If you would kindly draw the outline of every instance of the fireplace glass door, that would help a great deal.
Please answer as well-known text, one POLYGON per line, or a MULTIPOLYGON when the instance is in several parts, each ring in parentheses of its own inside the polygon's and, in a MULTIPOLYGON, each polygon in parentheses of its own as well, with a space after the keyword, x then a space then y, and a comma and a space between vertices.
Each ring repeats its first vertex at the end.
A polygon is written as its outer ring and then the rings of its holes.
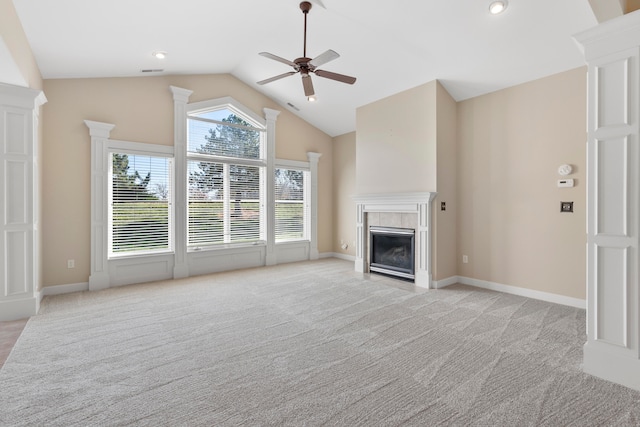
POLYGON ((369 248, 370 250, 370 263, 369 267, 370 271, 392 275, 408 279, 415 279, 415 230, 402 228, 370 226, 370 232, 369 248))

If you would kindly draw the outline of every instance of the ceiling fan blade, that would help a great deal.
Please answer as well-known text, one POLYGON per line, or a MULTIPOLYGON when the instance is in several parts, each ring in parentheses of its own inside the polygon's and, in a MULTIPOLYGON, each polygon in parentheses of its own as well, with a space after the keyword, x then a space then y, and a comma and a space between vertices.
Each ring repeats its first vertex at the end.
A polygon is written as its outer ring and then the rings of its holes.
POLYGON ((309 97, 314 95, 314 90, 311 78, 311 76, 307 74, 303 75, 302 76, 302 81, 304 89, 305 96, 309 97))
POLYGON ((341 56, 336 52, 330 49, 325 52, 310 61, 309 64, 313 67, 317 67, 335 59, 336 59, 341 56))
POLYGON ((292 75, 297 73, 295 71, 291 71, 291 72, 284 73, 267 79, 257 82, 258 85, 262 85, 281 79, 292 75))
POLYGON ((266 52, 260 52, 259 55, 291 66, 296 67, 297 65, 293 62, 273 54, 266 52))
POLYGON ((314 70, 315 74, 321 77, 330 79, 349 84, 354 84, 357 78, 353 77, 323 70, 314 70))

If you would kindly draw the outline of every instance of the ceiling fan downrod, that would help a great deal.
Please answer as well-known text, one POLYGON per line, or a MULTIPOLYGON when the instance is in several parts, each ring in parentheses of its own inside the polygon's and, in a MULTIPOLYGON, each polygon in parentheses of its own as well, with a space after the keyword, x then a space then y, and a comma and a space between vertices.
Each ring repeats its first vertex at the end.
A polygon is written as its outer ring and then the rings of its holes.
POLYGON ((307 30, 307 16, 312 6, 311 2, 304 1, 300 3, 300 8, 302 11, 304 15, 304 32, 303 57, 307 58, 306 57, 306 52, 307 30))

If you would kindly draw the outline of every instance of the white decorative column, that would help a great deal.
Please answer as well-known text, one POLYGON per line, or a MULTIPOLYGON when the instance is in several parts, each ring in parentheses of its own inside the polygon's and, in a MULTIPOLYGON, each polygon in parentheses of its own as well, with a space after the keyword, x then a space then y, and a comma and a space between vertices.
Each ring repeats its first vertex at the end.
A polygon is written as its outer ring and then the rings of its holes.
POLYGON ((361 273, 368 272, 368 267, 366 263, 366 256, 365 252, 367 244, 367 238, 366 215, 365 207, 367 203, 367 199, 363 198, 356 198, 356 240, 355 271, 361 273))
POLYGON ((275 166, 275 150, 276 140, 275 136, 276 126, 276 121, 280 111, 267 108, 263 109, 266 120, 266 152, 263 154, 266 159, 266 180, 264 183, 266 190, 266 254, 265 265, 273 265, 277 264, 277 253, 275 247, 275 190, 274 186, 275 166))
POLYGON ((91 140, 91 230, 91 261, 89 283, 89 290, 107 289, 110 285, 110 280, 107 249, 108 245, 108 215, 107 204, 102 201, 107 199, 108 179, 108 155, 106 147, 111 131, 116 125, 86 120, 85 124, 89 129, 91 140))
POLYGON ((435 198, 436 193, 428 193, 428 199, 420 201, 417 206, 418 222, 418 227, 416 231, 417 238, 416 242, 417 250, 417 263, 415 275, 415 285, 427 288, 433 288, 432 279, 432 223, 431 217, 432 211, 431 201, 435 198))
POLYGON ((318 165, 319 160, 322 155, 321 153, 311 152, 307 152, 307 155, 309 162, 311 180, 310 193, 310 207, 311 205, 310 214, 310 245, 309 260, 317 260, 319 257, 318 242, 317 230, 318 216, 318 165))
POLYGON ((587 341, 584 347, 584 372, 640 390, 640 287, 639 283, 640 173, 639 127, 640 115, 640 14, 632 13, 611 20, 576 36, 576 40, 583 45, 588 67, 588 114, 587 181, 588 208, 587 215, 587 341))
POLYGON ((431 215, 431 202, 438 193, 432 192, 418 193, 369 194, 353 196, 356 203, 356 250, 355 271, 363 273, 368 272, 368 267, 366 258, 368 230, 366 226, 368 213, 376 212, 383 213, 415 213, 418 217, 418 226, 416 230, 415 258, 415 286, 427 288, 432 288, 432 269, 431 242, 432 238, 431 215))
POLYGON ((45 103, 46 99, 42 91, 0 83, 0 178, 0 230, 2 237, 0 248, 0 321, 24 318, 37 314, 40 300, 38 289, 39 282, 38 241, 38 205, 39 197, 37 184, 38 180, 37 156, 38 134, 37 136, 39 107, 45 103))
POLYGON ((175 158, 174 165, 176 194, 179 196, 174 198, 175 208, 174 218, 175 222, 174 227, 174 239, 175 261, 173 274, 174 278, 184 278, 189 277, 189 268, 187 260, 187 238, 186 234, 187 226, 187 197, 185 196, 187 187, 186 156, 187 124, 187 105, 190 96, 193 92, 190 90, 180 88, 173 86, 169 86, 173 94, 174 104, 174 154, 175 158))

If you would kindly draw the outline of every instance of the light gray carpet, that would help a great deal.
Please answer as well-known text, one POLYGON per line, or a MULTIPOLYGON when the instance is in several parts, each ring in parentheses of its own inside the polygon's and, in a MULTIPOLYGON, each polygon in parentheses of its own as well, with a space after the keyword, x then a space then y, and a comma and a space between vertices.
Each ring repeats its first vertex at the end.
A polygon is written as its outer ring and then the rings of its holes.
POLYGON ((388 285, 397 281, 380 276, 364 277, 353 272, 353 263, 331 259, 90 292, 44 298, 41 314, 31 319, 0 373, 0 426, 178 425, 313 425, 378 426, 382 425, 583 426, 636 426, 640 424, 640 393, 583 374, 580 368, 585 332, 585 311, 577 309, 459 285, 440 290, 415 293, 388 285))

